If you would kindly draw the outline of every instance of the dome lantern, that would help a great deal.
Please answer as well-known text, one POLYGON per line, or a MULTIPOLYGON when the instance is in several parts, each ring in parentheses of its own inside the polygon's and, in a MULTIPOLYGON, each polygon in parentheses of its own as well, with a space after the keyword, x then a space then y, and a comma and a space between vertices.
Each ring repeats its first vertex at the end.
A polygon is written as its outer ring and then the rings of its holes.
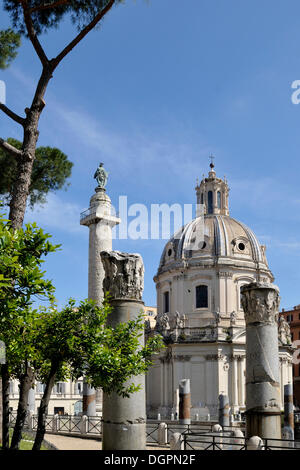
POLYGON ((222 179, 217 177, 214 168, 215 166, 213 162, 214 157, 211 156, 210 170, 208 176, 203 178, 200 184, 197 182, 196 188, 197 204, 197 217, 201 214, 200 210, 199 205, 204 205, 204 214, 209 215, 229 215, 228 198, 229 189, 226 178, 222 179))

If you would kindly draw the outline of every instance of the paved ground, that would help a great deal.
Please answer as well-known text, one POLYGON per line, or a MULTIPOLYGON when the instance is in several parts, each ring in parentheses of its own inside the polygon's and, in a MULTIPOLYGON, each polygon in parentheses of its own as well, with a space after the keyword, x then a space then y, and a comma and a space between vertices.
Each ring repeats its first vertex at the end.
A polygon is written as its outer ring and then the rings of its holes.
MULTIPOLYGON (((76 437, 71 437, 58 435, 46 434, 45 439, 52 444, 59 450, 102 450, 102 445, 101 441, 76 437)), ((166 447, 153 447, 147 446, 147 450, 160 450, 158 449, 166 450, 166 447)))
POLYGON ((103 447, 101 441, 94 440, 90 439, 79 438, 75 437, 76 438, 66 436, 47 434, 45 434, 45 439, 52 444, 59 450, 99 450, 103 447))

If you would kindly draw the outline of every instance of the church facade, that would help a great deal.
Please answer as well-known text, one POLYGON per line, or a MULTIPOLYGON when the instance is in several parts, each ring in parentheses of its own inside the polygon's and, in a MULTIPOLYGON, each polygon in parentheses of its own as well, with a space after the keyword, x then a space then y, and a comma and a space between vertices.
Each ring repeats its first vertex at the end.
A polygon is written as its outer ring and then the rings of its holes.
MULTIPOLYGON (((229 192, 227 181, 217 177, 212 163, 209 174, 196 186, 197 208, 204 207, 204 216, 197 216, 167 242, 162 254, 158 271, 154 279, 157 291, 157 313, 155 328, 148 328, 147 334, 153 334, 157 331, 163 335, 166 347, 156 359, 147 377, 147 413, 149 418, 157 418, 158 412, 165 420, 178 410, 178 388, 180 379, 191 379, 192 418, 203 415, 218 416, 218 397, 220 393, 228 395, 232 413, 244 412, 245 408, 245 368, 246 364, 245 325, 244 314, 241 303, 240 289, 245 284, 258 281, 271 283, 275 280, 266 260, 265 247, 261 245, 252 230, 243 223, 230 217, 228 200, 229 192)), ((292 383, 292 361, 291 338, 286 323, 281 321, 279 338, 281 390, 281 400, 283 409, 283 388, 286 383, 292 383)))

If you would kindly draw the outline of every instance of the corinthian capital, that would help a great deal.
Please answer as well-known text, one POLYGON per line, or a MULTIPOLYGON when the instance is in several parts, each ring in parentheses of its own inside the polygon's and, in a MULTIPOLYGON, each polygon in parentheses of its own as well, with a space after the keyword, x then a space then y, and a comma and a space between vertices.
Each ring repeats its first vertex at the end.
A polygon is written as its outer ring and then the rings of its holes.
POLYGON ((279 292, 279 288, 273 284, 257 282, 259 283, 251 283, 241 287, 241 301, 245 316, 246 325, 247 324, 259 322, 260 323, 277 323, 278 319, 279 306, 280 302, 279 292))
POLYGON ((117 251, 106 252, 101 252, 101 257, 105 272, 105 277, 103 281, 103 286, 104 292, 109 292, 113 299, 120 299, 141 300, 144 286, 144 267, 142 257, 138 254, 130 254, 117 251))

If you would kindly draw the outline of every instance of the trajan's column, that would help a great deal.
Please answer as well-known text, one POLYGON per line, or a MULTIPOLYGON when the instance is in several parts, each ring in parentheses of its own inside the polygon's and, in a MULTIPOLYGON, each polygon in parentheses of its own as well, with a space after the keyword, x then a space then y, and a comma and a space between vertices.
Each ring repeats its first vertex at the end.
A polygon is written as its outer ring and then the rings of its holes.
MULTIPOLYGON (((120 223, 120 219, 111 214, 112 206, 111 201, 105 189, 107 183, 108 175, 101 162, 95 173, 94 177, 98 184, 93 195, 90 200, 90 205, 89 209, 82 213, 80 219, 80 224, 89 227, 89 256, 88 279, 88 298, 96 301, 98 305, 101 305, 103 298, 103 281, 105 274, 100 255, 101 251, 112 251, 112 228, 116 225, 120 223)), ((83 388, 83 414, 90 416, 96 416, 96 391, 84 383, 83 388)))

